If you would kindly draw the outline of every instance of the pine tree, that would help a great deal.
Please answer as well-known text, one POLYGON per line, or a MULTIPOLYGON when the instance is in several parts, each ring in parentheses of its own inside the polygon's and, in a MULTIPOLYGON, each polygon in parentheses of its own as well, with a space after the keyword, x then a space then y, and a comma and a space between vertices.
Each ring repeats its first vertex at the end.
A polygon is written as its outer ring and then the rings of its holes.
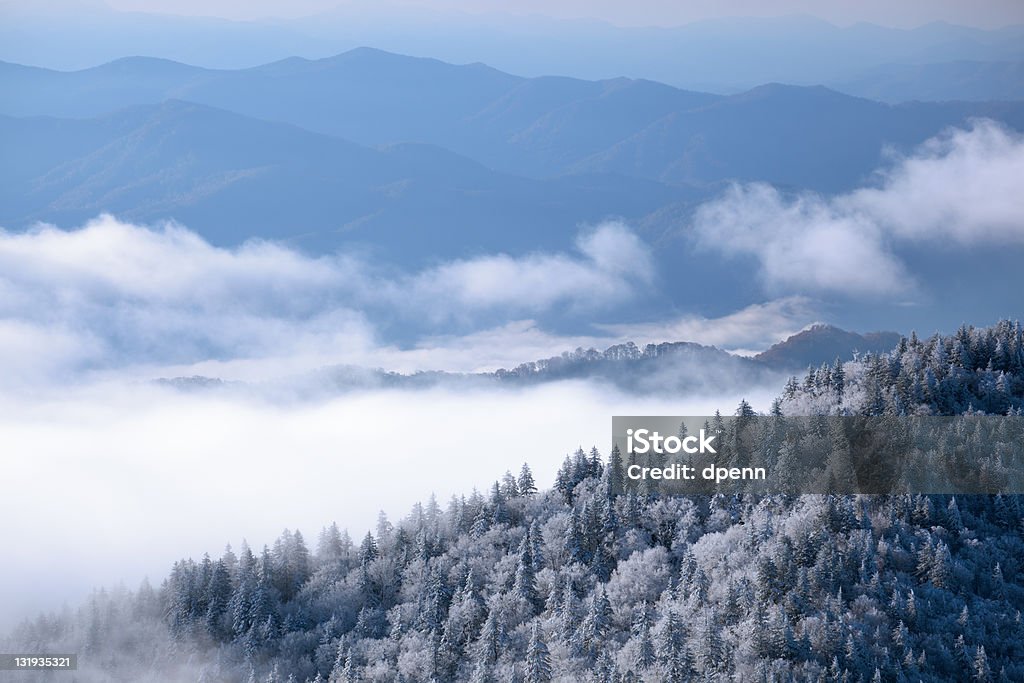
POLYGON ((707 608, 704 612, 704 616, 698 626, 697 645, 693 650, 700 670, 704 672, 705 676, 717 672, 724 662, 724 647, 721 639, 716 621, 711 610, 707 608))
POLYGON ((234 637, 238 639, 248 632, 252 625, 251 616, 252 597, 255 586, 256 579, 250 568, 240 569, 239 583, 232 595, 228 607, 234 637))
POLYGON ((555 489, 561 494, 563 501, 568 504, 572 504, 572 493, 576 483, 572 476, 572 465, 568 456, 566 456, 556 476, 555 485, 555 489))
POLYGON ((207 632, 217 641, 228 637, 228 625, 225 623, 232 592, 230 575, 223 561, 219 560, 214 566, 206 591, 205 599, 207 607, 204 617, 204 624, 207 632))
POLYGON ((506 497, 502 494, 499 483, 495 481, 492 487, 490 496, 491 514, 491 521, 494 526, 507 523, 509 521, 506 503, 506 497))
POLYGON ((529 532, 523 538, 520 544, 518 556, 518 561, 512 593, 521 598, 533 609, 540 607, 540 601, 537 592, 529 532))
POLYGON ((993 679, 992 673, 989 665, 984 646, 979 646, 973 663, 973 679, 979 683, 990 683, 993 679))
POLYGON ((837 357, 834 362, 831 374, 832 384, 832 388, 835 393, 838 405, 842 405, 845 392, 846 384, 844 365, 842 361, 837 357))
POLYGON ((952 560, 948 547, 940 541, 936 546, 933 558, 933 561, 928 573, 928 580, 935 586, 939 588, 948 588, 952 569, 952 560))
POLYGON ((603 470, 602 460, 598 449, 594 445, 589 454, 589 466, 587 476, 597 478, 601 477, 603 470))
POLYGON ((744 397, 740 402, 736 410, 735 415, 741 418, 748 418, 756 416, 756 413, 748 401, 744 397))
POLYGON ((535 572, 542 570, 545 564, 545 558, 543 550, 543 539, 539 521, 534 520, 531 524, 528 530, 528 536, 530 544, 530 549, 533 566, 535 572))
POLYGON ((689 655, 686 645, 687 634, 682 620, 674 608, 669 608, 665 618, 665 622, 659 650, 663 680, 667 683, 682 683, 689 680, 691 671, 689 655))
POLYGON ((960 678, 964 680, 968 679, 973 673, 973 662, 969 654, 963 635, 959 634, 954 641, 954 657, 960 671, 960 678))
POLYGON ((765 600, 756 600, 752 631, 751 635, 753 651, 756 656, 762 659, 771 659, 777 656, 774 644, 770 636, 770 624, 765 600))
POLYGON ((608 473, 609 488, 612 496, 616 496, 624 492, 624 470, 622 456, 617 444, 614 444, 609 458, 608 473))
POLYGON ((432 667, 434 678, 438 680, 451 680, 458 663, 459 654, 452 642, 446 629, 442 629, 439 638, 436 631, 432 634, 433 655, 432 660, 432 667))
POLYGON ((646 608, 642 608, 632 626, 632 635, 636 642, 636 647, 631 664, 638 671, 645 671, 654 665, 656 659, 654 646, 651 636, 650 619, 646 608))
POLYGON ((552 678, 552 671, 549 652, 543 636, 539 621, 535 621, 526 656, 526 683, 548 683, 552 678))
POLYGON ((570 512, 570 516, 566 526, 563 547, 568 563, 580 562, 581 563, 585 562, 586 558, 581 528, 581 522, 578 507, 573 507, 570 512))
POLYGON ((596 655, 610 626, 612 613, 610 604, 603 587, 599 584, 595 590, 591 600, 590 610, 584 620, 581 631, 584 652, 591 656, 596 655))
POLYGON ((560 603, 560 613, 561 635, 563 641, 572 645, 574 636, 578 635, 579 629, 577 619, 577 597, 570 580, 566 579, 560 603))
POLYGON ((536 494, 537 490, 533 475, 527 463, 523 463, 519 476, 517 484, 519 493, 522 495, 531 495, 536 494))
POLYGON ((992 599, 1003 601, 1007 599, 1006 584, 1000 564, 1001 563, 997 562, 992 572, 991 583, 992 587, 991 592, 992 599))
POLYGON ((604 540, 599 543, 592 556, 590 566, 592 572, 599 582, 607 582, 615 568, 615 557, 612 549, 610 540, 604 540))
POLYGON ((477 660, 491 667, 498 659, 504 651, 506 640, 505 629, 495 608, 489 612, 481 630, 476 646, 477 660))

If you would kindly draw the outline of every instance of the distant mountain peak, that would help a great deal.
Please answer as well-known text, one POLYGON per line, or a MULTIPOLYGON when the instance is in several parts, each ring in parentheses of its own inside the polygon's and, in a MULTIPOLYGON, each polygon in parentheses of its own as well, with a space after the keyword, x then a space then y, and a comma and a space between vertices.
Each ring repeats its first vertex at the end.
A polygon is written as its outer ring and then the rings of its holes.
POLYGON ((211 71, 208 69, 169 59, 149 56, 136 55, 123 57, 83 70, 82 72, 113 74, 118 74, 122 76, 163 76, 175 74, 190 74, 211 71))
POLYGON ((754 357, 754 359, 775 368, 796 370, 833 361, 837 358, 843 361, 851 360, 857 354, 890 352, 898 343, 902 335, 895 332, 874 332, 862 334, 845 330, 828 323, 816 322, 754 357))
POLYGON ((791 98, 795 97, 812 98, 826 98, 839 101, 852 101, 864 99, 846 94, 823 85, 801 85, 777 82, 769 82, 733 96, 734 99, 752 99, 782 97, 791 98))

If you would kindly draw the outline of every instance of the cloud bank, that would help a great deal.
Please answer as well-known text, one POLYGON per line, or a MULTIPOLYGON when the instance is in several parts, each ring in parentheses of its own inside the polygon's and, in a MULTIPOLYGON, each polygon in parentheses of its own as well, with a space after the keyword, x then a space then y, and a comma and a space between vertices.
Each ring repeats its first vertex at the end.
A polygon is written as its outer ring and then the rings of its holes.
POLYGON ((270 242, 251 242, 234 249, 216 248, 185 228, 171 223, 149 229, 103 216, 78 230, 66 231, 48 226, 23 234, 0 232, 0 355, 5 383, 33 384, 83 373, 138 367, 143 374, 165 368, 272 359, 295 366, 345 362, 379 364, 374 357, 384 348, 373 321, 379 317, 401 320, 419 330, 442 329, 449 320, 470 323, 488 316, 504 321, 561 310, 602 311, 628 300, 649 286, 652 269, 649 249, 624 225, 609 222, 580 234, 573 253, 539 253, 516 257, 500 254, 445 263, 418 273, 391 275, 374 264, 343 254, 313 258, 270 242))
POLYGON ((806 297, 792 296, 751 305, 737 311, 716 318, 688 315, 674 320, 628 325, 614 324, 600 326, 617 336, 634 340, 638 343, 654 343, 667 340, 697 341, 706 345, 713 345, 728 351, 739 353, 762 351, 777 342, 795 334, 807 326, 807 321, 813 320, 816 313, 815 305, 806 297))
POLYGON ((456 311, 474 311, 499 307, 513 313, 540 313, 561 304, 592 310, 604 309, 632 298, 642 287, 650 284, 653 262, 649 248, 634 234, 620 223, 605 223, 594 230, 581 234, 576 241, 577 254, 534 254, 516 258, 502 254, 452 262, 414 276, 410 282, 399 283, 395 292, 395 302, 412 299, 418 308, 436 306, 436 302, 446 302, 449 308, 442 309, 442 315, 451 315, 456 311))
POLYGON ((718 200, 702 205, 696 212, 693 225, 700 245, 729 254, 752 256, 757 261, 764 284, 772 292, 825 292, 849 295, 886 296, 911 294, 918 286, 911 269, 898 252, 901 248, 1024 245, 1024 138, 992 122, 976 120, 970 128, 952 130, 923 144, 908 157, 896 159, 890 169, 879 172, 879 185, 830 198, 808 193, 790 196, 762 183, 735 185, 718 200))
POLYGON ((155 582, 181 556, 219 555, 225 543, 246 539, 257 549, 276 538, 284 527, 300 529, 311 543, 321 527, 335 520, 357 539, 372 527, 381 508, 393 519, 406 514, 412 504, 435 493, 443 506, 452 494, 467 495, 529 460, 540 485, 549 486, 563 457, 579 446, 606 448, 612 414, 702 414, 734 408, 741 396, 765 410, 774 391, 729 389, 716 396, 638 398, 597 384, 574 382, 526 388, 358 392, 315 402, 273 404, 235 394, 182 393, 147 385, 71 388, 55 398, 29 401, 0 393, 0 441, 3 445, 5 481, 13 483, 0 499, 0 528, 7 546, 0 569, 0 630, 43 609, 59 609, 63 600, 75 605, 92 587, 124 581, 131 587, 148 574, 155 582))

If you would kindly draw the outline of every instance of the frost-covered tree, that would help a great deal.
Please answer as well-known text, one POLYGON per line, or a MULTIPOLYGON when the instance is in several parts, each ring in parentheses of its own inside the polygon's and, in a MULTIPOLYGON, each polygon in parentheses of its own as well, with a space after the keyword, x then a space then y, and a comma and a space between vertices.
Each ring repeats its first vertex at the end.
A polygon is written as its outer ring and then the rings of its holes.
POLYGON ((549 683, 552 679, 552 670, 549 652, 543 636, 540 622, 534 622, 526 657, 526 674, 525 679, 526 683, 549 683))

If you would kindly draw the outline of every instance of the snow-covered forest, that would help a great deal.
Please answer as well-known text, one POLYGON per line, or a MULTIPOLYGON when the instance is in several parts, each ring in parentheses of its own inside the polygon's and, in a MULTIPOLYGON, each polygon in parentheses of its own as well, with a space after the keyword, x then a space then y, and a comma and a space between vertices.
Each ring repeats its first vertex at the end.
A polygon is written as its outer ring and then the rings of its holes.
MULTIPOLYGON (((38 675, 38 680, 271 682, 338 681, 602 681, 1024 681, 1024 496, 744 496, 674 497, 613 491, 614 472, 596 448, 567 457, 552 490, 538 491, 528 465, 505 474, 488 489, 440 504, 432 499, 397 521, 380 518, 377 528, 354 539, 331 524, 313 541, 288 529, 269 548, 229 547, 220 557, 179 560, 160 584, 97 591, 85 605, 25 622, 0 644, 3 651, 78 652, 80 671, 38 675)), ((770 410, 776 414, 1021 415, 1024 408, 1024 334, 1019 323, 1003 321, 990 328, 963 328, 953 335, 903 339, 893 352, 815 368, 789 382, 770 410)))

